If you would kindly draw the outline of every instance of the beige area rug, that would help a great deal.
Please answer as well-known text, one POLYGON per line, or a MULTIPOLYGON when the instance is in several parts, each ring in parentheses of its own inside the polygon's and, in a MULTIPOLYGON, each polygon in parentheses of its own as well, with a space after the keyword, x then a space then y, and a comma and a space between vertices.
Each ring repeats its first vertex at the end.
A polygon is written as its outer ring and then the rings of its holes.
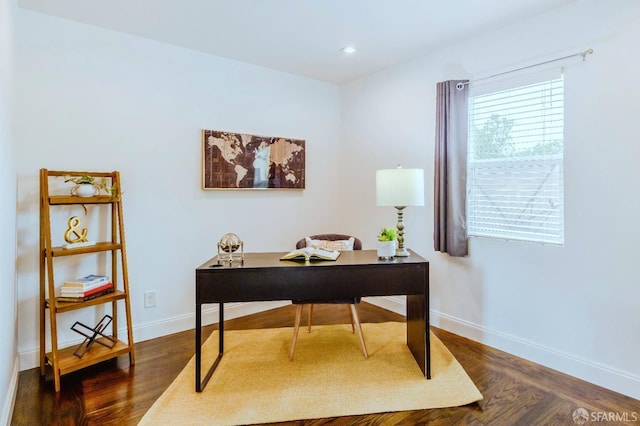
MULTIPOLYGON (((225 425, 273 422, 456 406, 468 404, 482 399, 482 395, 457 361, 443 344, 431 333, 432 379, 426 380, 406 345, 406 327, 404 323, 390 322, 381 324, 369 323, 361 324, 370 358, 364 359, 357 336, 351 333, 351 325, 314 326, 310 334, 301 327, 294 360, 290 361, 288 357, 293 328, 225 331, 225 353, 217 369, 202 393, 195 393, 195 358, 191 360, 176 379, 154 404, 141 420, 140 425, 225 425)), ((203 378, 217 351, 217 330, 208 339, 203 348, 203 378)))

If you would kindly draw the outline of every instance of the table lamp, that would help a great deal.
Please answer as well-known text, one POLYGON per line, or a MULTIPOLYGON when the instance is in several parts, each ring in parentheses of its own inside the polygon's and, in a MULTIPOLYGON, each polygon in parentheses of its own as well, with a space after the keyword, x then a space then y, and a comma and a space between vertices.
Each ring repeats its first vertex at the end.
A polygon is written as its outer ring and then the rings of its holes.
POLYGON ((423 169, 404 169, 399 166, 394 169, 385 169, 376 171, 376 202, 377 206, 394 206, 397 210, 397 214, 398 246, 396 252, 396 256, 407 257, 409 254, 404 245, 404 234, 403 209, 408 206, 424 206, 424 173, 423 169))

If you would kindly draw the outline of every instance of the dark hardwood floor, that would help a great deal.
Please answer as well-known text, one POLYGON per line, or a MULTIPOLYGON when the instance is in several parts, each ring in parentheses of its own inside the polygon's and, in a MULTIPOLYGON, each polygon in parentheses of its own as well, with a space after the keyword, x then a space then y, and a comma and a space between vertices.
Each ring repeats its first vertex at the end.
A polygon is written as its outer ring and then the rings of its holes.
MULTIPOLYGON (((586 408, 591 416, 612 415, 629 421, 601 422, 597 424, 621 424, 640 425, 640 401, 596 386, 439 329, 432 330, 456 357, 484 396, 483 401, 461 407, 300 421, 284 423, 290 425, 348 425, 359 424, 382 425, 416 425, 420 424, 451 425, 574 425, 572 414, 577 408, 586 408)), ((38 368, 20 372, 18 391, 11 425, 135 425, 180 372, 194 353, 194 334, 192 330, 136 344, 136 365, 129 368, 128 357, 124 356, 62 377, 60 393, 54 392, 51 372, 42 380, 38 368)), ((228 321, 225 326, 229 329, 266 328, 292 326, 295 310, 292 305, 228 321)), ((319 305, 314 309, 314 324, 346 323, 350 321, 348 311, 343 306, 319 305)), ((361 303, 358 309, 361 322, 403 321, 404 317, 366 303, 361 303)), ((217 326, 208 326, 203 334, 207 336, 217 326)))

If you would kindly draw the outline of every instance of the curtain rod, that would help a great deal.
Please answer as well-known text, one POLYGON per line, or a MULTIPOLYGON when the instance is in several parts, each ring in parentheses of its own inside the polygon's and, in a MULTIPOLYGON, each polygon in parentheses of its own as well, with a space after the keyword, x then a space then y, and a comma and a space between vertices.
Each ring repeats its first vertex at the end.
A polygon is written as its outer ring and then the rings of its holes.
MULTIPOLYGON (((547 64, 578 56, 581 56, 583 61, 587 60, 586 59, 586 55, 593 54, 593 49, 591 48, 584 51, 576 53, 562 57, 553 59, 543 62, 526 66, 520 68, 499 73, 478 79, 473 81, 480 81, 515 72, 538 66, 547 64)), ((463 90, 465 85, 471 84, 469 81, 465 83, 461 82, 456 85, 457 90, 463 90)))

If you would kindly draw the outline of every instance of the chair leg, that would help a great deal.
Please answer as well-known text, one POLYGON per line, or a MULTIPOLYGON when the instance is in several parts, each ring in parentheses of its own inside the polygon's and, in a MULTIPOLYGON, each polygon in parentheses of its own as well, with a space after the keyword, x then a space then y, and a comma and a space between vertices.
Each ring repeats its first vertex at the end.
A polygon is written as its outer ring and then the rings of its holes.
POLYGON ((314 305, 313 304, 309 304, 308 319, 308 333, 312 332, 311 331, 312 319, 312 314, 314 305))
POLYGON ((290 360, 293 360, 295 348, 297 341, 298 334, 301 316, 303 306, 303 304, 296 305, 296 311, 294 327, 294 331, 291 348, 290 351, 290 360))
POLYGON ((352 329, 352 333, 355 333, 355 322, 353 312, 351 308, 352 305, 348 305, 348 309, 350 314, 352 329))
POLYGON ((350 306, 352 317, 355 323, 355 327, 362 347, 362 351, 365 358, 366 360, 368 357, 368 355, 365 343, 362 332, 361 327, 355 306, 355 304, 351 304, 348 306, 350 306))

